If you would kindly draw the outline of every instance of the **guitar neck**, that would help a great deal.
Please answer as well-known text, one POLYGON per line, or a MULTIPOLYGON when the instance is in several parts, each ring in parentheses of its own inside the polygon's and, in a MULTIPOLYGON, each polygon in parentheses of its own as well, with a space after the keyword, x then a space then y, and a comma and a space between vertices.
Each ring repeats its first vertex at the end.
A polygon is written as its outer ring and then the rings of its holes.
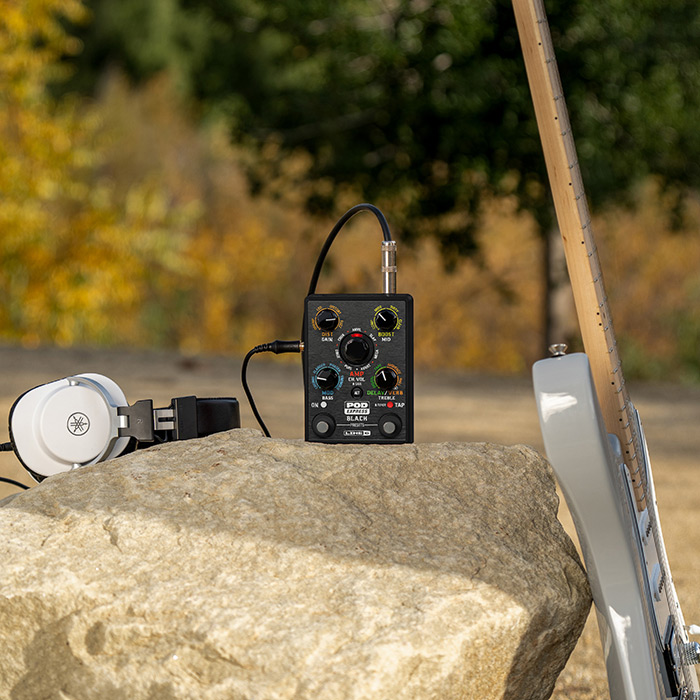
POLYGON ((638 508, 642 511, 646 505, 646 477, 642 464, 642 448, 640 438, 634 427, 633 412, 623 374, 584 188, 548 24, 542 0, 512 0, 556 213, 564 248, 580 328, 585 350, 588 355, 606 430, 618 437, 627 466, 631 474, 638 508))

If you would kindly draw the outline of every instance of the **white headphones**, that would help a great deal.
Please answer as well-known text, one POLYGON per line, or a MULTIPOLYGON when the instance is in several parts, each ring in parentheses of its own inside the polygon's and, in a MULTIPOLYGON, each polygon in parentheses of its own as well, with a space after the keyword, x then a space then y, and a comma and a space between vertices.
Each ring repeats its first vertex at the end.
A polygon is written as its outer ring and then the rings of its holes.
POLYGON ((88 373, 69 377, 36 387, 19 397, 11 408, 9 419, 9 430, 12 449, 27 471, 38 481, 55 474, 116 457, 127 451, 155 443, 194 438, 234 428, 240 427, 239 405, 235 398, 199 399, 193 396, 175 398, 167 408, 153 408, 152 400, 142 400, 129 407, 124 393, 114 381, 104 375, 88 373))

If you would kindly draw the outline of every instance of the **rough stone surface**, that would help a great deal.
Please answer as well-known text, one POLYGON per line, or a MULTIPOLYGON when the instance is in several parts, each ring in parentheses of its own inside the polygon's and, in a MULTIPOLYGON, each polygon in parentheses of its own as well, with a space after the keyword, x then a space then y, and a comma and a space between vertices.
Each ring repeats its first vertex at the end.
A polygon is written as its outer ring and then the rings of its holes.
POLYGON ((556 519, 557 497, 549 465, 530 448, 458 443, 393 446, 328 446, 262 438, 256 431, 238 430, 200 440, 162 446, 51 478, 32 490, 5 501, 0 512, 0 697, 12 700, 167 700, 183 698, 241 700, 546 699, 578 638, 590 605, 589 587, 573 546, 556 519))

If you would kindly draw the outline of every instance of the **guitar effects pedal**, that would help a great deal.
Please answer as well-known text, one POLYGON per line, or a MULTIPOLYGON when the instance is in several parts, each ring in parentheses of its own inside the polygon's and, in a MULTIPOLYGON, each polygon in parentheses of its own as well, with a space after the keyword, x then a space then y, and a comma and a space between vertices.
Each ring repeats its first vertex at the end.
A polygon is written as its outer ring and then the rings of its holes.
POLYGON ((305 299, 303 368, 305 393, 305 437, 307 441, 331 443, 381 443, 392 444, 413 442, 413 299, 409 294, 383 293, 379 294, 311 294, 305 299))

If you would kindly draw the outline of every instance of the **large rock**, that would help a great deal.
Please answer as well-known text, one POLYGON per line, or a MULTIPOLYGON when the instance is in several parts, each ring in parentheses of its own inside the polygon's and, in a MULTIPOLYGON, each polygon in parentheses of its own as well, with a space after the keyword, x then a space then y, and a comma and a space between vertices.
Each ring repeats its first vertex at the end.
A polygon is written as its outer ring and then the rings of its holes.
POLYGON ((264 438, 251 430, 238 430, 200 440, 168 445, 54 477, 0 507, 0 697, 15 700, 168 700, 177 698, 353 700, 547 698, 579 635, 590 605, 589 587, 573 546, 556 519, 557 498, 550 468, 532 449, 481 444, 428 444, 387 447, 327 446, 264 438))

